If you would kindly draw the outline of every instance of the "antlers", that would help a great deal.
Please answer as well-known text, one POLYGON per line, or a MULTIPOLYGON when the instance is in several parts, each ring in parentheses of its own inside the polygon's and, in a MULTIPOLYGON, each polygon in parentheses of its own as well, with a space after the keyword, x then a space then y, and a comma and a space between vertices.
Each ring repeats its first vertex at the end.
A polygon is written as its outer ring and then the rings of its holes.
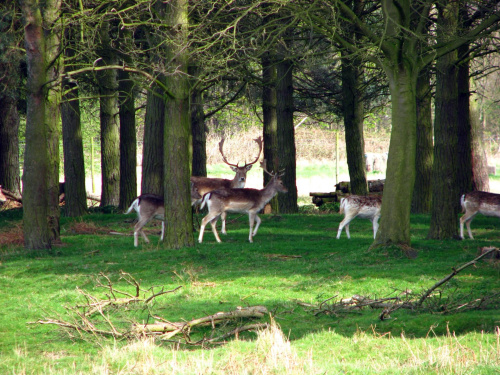
POLYGON ((278 172, 279 173, 269 172, 266 167, 267 162, 266 159, 263 159, 260 163, 261 168, 265 171, 264 172, 273 177, 277 175, 278 177, 282 177, 284 174, 284 169, 278 172))
POLYGON ((262 140, 262 136, 257 138, 253 140, 259 145, 259 150, 258 154, 256 158, 253 162, 249 163, 245 163, 244 167, 239 167, 238 164, 232 164, 228 162, 223 152, 223 146, 225 139, 223 137, 219 143, 219 149, 222 156, 224 162, 230 166, 238 168, 244 168, 254 164, 258 161, 261 152, 263 147, 262 140))

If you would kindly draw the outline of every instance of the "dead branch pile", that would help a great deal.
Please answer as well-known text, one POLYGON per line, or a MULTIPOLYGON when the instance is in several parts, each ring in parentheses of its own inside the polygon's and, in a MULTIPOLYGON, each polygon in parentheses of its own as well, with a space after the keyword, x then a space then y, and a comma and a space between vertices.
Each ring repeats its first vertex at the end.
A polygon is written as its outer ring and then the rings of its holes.
POLYGON ((268 323, 250 324, 240 324, 245 320, 262 318, 269 313, 264 306, 242 307, 230 312, 222 312, 188 321, 172 322, 151 313, 151 302, 161 295, 177 291, 181 286, 166 291, 164 287, 158 288, 142 289, 139 282, 131 275, 122 271, 120 278, 136 290, 132 293, 117 289, 111 280, 107 275, 100 273, 96 281, 96 287, 106 289, 106 298, 98 298, 77 287, 78 292, 84 297, 85 303, 72 307, 65 307, 67 314, 62 317, 41 319, 29 324, 46 324, 55 325, 62 328, 72 337, 83 339, 100 336, 131 340, 146 336, 165 341, 191 345, 221 344, 227 338, 243 332, 266 328, 268 323), (132 305, 148 310, 149 315, 147 320, 154 319, 154 323, 139 323, 127 316, 123 317, 124 312, 133 310, 132 305), (191 336, 196 327, 212 327, 212 333, 194 341, 191 336), (216 331, 216 327, 224 327, 223 331, 216 331), (172 340, 176 336, 181 336, 176 340, 172 340))
POLYGON ((469 267, 476 264, 481 258, 496 258, 500 252, 499 248, 491 247, 480 248, 479 256, 457 268, 452 268, 452 272, 447 276, 436 283, 421 294, 415 294, 408 290, 401 292, 398 296, 374 299, 365 296, 355 295, 351 297, 337 300, 337 296, 331 297, 317 305, 300 302, 298 304, 310 310, 316 315, 324 314, 338 316, 348 313, 359 312, 366 307, 373 309, 381 309, 382 311, 379 316, 380 320, 391 319, 390 314, 400 309, 406 309, 424 311, 439 314, 448 314, 463 311, 477 309, 484 309, 490 306, 496 306, 500 304, 500 293, 496 293, 478 298, 471 294, 455 293, 445 298, 439 288, 448 282, 460 272, 469 267))

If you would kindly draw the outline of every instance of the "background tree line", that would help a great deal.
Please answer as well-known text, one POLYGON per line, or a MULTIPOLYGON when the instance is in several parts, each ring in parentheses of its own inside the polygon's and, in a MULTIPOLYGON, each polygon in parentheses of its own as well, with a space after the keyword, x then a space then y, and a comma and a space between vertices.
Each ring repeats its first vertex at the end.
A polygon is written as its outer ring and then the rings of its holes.
POLYGON ((206 175, 206 122, 230 104, 244 97, 263 124, 264 154, 270 170, 286 170, 284 180, 289 192, 273 201, 273 210, 285 213, 297 212, 294 115, 301 113, 323 121, 341 118, 345 127, 348 167, 354 194, 368 193, 363 157, 364 151, 363 126, 368 113, 391 103, 392 131, 380 229, 373 246, 410 245, 409 212, 431 212, 430 239, 457 237, 460 194, 473 189, 488 190, 484 176, 477 111, 471 103, 472 77, 492 71, 491 57, 496 55, 495 35, 500 19, 497 1, 279 1, 131 1, 21 0, 1 5, 1 64, 2 82, 0 102, 0 183, 10 190, 20 191, 18 133, 20 115, 26 118, 26 146, 22 179, 25 246, 31 249, 48 249, 59 240, 59 140, 63 142, 67 216, 81 216, 87 211, 82 136, 82 104, 90 98, 99 100, 102 189, 101 205, 115 205, 123 209, 136 197, 136 126, 139 97, 145 102, 142 192, 162 194, 165 199, 167 230, 165 248, 193 246, 189 175, 206 175))

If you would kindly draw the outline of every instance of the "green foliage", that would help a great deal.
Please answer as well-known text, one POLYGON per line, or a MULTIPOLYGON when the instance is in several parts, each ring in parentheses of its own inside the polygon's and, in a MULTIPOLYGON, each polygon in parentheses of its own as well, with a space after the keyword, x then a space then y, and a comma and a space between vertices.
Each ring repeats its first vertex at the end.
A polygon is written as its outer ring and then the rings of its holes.
POLYGON ((328 213, 334 214, 332 213, 338 213, 340 208, 340 203, 338 202, 327 202, 329 203, 325 203, 318 207, 319 212, 328 213))
MULTIPOLYGON (((495 328, 498 324, 498 303, 480 311, 458 310, 456 314, 448 314, 432 309, 420 311, 400 310, 393 312, 389 320, 379 321, 380 310, 370 309, 338 314, 316 314, 313 308, 358 294, 372 298, 394 297, 409 289, 417 295, 451 273, 452 269, 475 258, 478 247, 497 244, 500 228, 496 218, 477 217, 472 226, 476 240, 434 242, 426 239, 430 219, 428 215, 412 215, 412 243, 418 254, 416 259, 408 259, 400 250, 367 250, 373 241, 370 221, 357 219, 351 225, 351 240, 334 238, 341 218, 339 214, 315 214, 312 208, 307 214, 274 216, 262 215, 262 224, 253 244, 248 244, 248 217, 240 215, 229 215, 227 223, 228 236, 222 236, 223 244, 216 243, 210 230, 205 233, 204 243, 195 247, 176 250, 163 249, 158 242, 159 222, 154 220, 154 233, 148 235, 152 243, 134 248, 132 237, 110 233, 131 234, 135 215, 93 213, 79 220, 62 218, 62 246, 57 247, 57 254, 34 258, 15 245, 2 245, 0 253, 0 286, 2 294, 0 373, 101 373, 104 367, 111 373, 156 373, 152 369, 175 361, 178 366, 202 366, 210 358, 213 370, 198 373, 239 373, 221 370, 232 363, 227 358, 241 358, 241 373, 253 368, 271 352, 270 345, 261 334, 247 333, 227 345, 210 352, 166 348, 158 350, 161 344, 144 341, 128 343, 72 333, 73 339, 57 327, 29 323, 44 318, 61 318, 67 314, 65 306, 73 307, 86 302, 77 289, 105 298, 106 290, 94 286, 100 271, 108 276, 117 289, 133 293, 135 288, 120 279, 120 272, 125 270, 141 282, 141 289, 169 290, 182 286, 177 292, 160 296, 149 307, 131 306, 126 310, 108 309, 105 315, 118 320, 119 327, 128 327, 131 321, 152 322, 151 314, 173 321, 189 320, 242 306, 265 305, 290 343, 291 356, 304 365, 302 370, 288 373, 336 373, 343 372, 426 373, 433 368, 435 373, 469 372, 475 366, 491 372, 500 365, 495 346, 495 328), (460 355, 442 360, 430 354, 454 347, 460 355), (461 355, 476 358, 463 362, 461 355)), ((456 276, 432 297, 432 303, 447 303, 461 296, 475 299, 500 291, 500 269, 497 264, 481 260, 476 266, 456 276)), ((11 229, 20 224, 18 213, 0 212, 0 222, 11 229)), ((203 338, 192 332, 192 341, 203 338)), ((211 335, 208 328, 199 335, 211 335)), ((199 222, 202 216, 196 215, 194 222, 199 222)))

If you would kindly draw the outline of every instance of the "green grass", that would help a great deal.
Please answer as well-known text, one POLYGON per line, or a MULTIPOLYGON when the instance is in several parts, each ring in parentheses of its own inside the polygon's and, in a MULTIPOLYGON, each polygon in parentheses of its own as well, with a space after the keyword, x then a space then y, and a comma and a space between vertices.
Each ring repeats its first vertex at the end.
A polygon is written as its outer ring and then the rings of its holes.
MULTIPOLYGON (((499 307, 448 314, 432 311, 397 310, 388 320, 379 320, 380 309, 368 309, 349 314, 315 315, 312 308, 299 303, 317 305, 331 297, 347 298, 357 294, 374 298, 393 296, 407 289, 419 294, 450 273, 452 268, 472 260, 481 246, 498 246, 500 224, 496 218, 477 217, 472 223, 475 241, 431 241, 426 239, 429 222, 428 215, 412 215, 412 243, 419 256, 411 261, 396 250, 368 251, 372 238, 371 222, 357 219, 351 225, 351 240, 335 238, 341 216, 334 214, 262 215, 263 222, 253 244, 248 243, 248 218, 240 215, 228 216, 228 236, 221 236, 223 243, 217 245, 211 232, 206 231, 203 244, 179 250, 163 249, 156 234, 150 234, 151 244, 133 248, 133 237, 107 234, 111 231, 131 233, 133 215, 93 213, 80 220, 102 230, 102 234, 75 234, 73 220, 64 218, 62 222, 62 246, 55 248, 56 255, 28 254, 20 247, 4 246, 0 248, 0 373, 22 374, 103 373, 121 374, 264 373, 276 374, 345 373, 402 373, 415 374, 438 373, 497 373, 500 365, 500 349, 498 328, 500 321, 499 307), (267 307, 276 325, 273 330, 245 334, 223 346, 205 350, 198 347, 176 347, 166 343, 146 341, 127 342, 118 340, 72 337, 54 326, 30 324, 40 319, 68 316, 66 308, 84 303, 84 299, 76 288, 103 297, 104 290, 95 287, 95 279, 100 272, 106 274, 118 288, 132 292, 134 288, 119 279, 120 271, 128 272, 140 281, 143 289, 164 287, 168 290, 182 286, 177 292, 159 297, 148 309, 133 305, 126 311, 108 310, 120 327, 128 327, 131 320, 146 321, 151 313, 172 321, 189 320, 242 306, 263 305, 267 307), (276 254, 301 256, 297 258, 272 257, 276 254)), ((467 293, 473 298, 500 292, 500 267, 498 263, 482 261, 458 275, 440 290, 442 302, 467 293)), ((20 211, 0 212, 0 230, 5 231, 20 223, 20 211)), ((206 329, 192 335, 194 340, 211 330, 206 329)))

